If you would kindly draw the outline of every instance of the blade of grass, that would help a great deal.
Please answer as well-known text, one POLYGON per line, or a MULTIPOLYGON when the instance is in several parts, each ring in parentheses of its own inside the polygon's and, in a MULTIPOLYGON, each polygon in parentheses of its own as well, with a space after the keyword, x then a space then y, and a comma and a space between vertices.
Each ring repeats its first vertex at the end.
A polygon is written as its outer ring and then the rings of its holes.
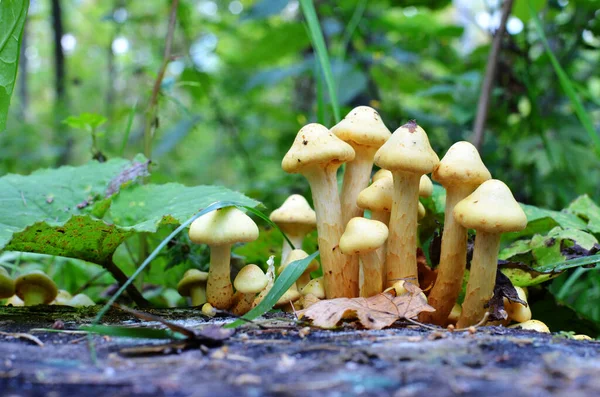
POLYGON ((344 62, 346 55, 347 48, 351 40, 355 30, 356 30, 363 16, 366 9, 367 4, 367 0, 359 0, 354 10, 353 14, 344 31, 343 37, 340 50, 339 58, 342 63, 344 62))
POLYGON ((84 326, 80 327, 81 330, 96 334, 117 337, 139 338, 148 339, 158 339, 181 340, 189 339, 187 337, 177 332, 174 332, 168 329, 161 329, 142 327, 107 326, 101 325, 92 325, 90 326, 84 326))
POLYGON ((536 11, 532 3, 532 0, 528 0, 528 4, 531 16, 546 52, 557 75, 561 86, 568 97, 574 109, 577 116, 589 137, 594 144, 597 156, 600 156, 600 137, 596 131, 589 115, 586 111, 575 89, 573 84, 564 70, 553 53, 551 49, 543 28, 542 24, 536 11))
POLYGON ((328 53, 323 34, 319 22, 314 5, 312 0, 300 0, 300 4, 309 29, 310 37, 313 47, 316 52, 321 68, 323 72, 335 120, 336 123, 340 121, 340 112, 336 89, 328 53))
POLYGON ((226 325, 225 328, 234 328, 244 324, 262 315, 272 308, 283 294, 289 289, 304 272, 312 260, 313 260, 319 255, 319 251, 318 251, 303 259, 292 262, 285 267, 283 271, 276 280, 272 288, 262 301, 254 308, 240 319, 226 325))
POLYGON ((252 207, 240 205, 235 205, 240 209, 245 210, 253 214, 265 222, 270 226, 274 228, 279 231, 287 242, 292 248, 292 250, 296 248, 286 234, 280 229, 278 225, 271 221, 269 217, 257 209, 252 207))
POLYGON ((137 101, 133 106, 129 113, 128 121, 121 145, 120 152, 119 156, 122 157, 124 156, 124 152, 128 142, 133 123, 134 118, 137 108, 137 101))
POLYGON ((326 125, 326 121, 325 98, 323 83, 323 77, 318 63, 315 63, 315 74, 317 86, 316 85, 317 91, 317 122, 323 125, 326 125))

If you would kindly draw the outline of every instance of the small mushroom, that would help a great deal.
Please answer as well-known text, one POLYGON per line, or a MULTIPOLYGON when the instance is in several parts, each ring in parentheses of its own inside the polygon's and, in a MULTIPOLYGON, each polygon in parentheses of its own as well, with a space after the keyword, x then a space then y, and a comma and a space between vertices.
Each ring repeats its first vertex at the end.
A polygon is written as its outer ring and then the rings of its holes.
POLYGON ((524 322, 515 324, 508 327, 509 328, 517 328, 525 330, 529 330, 538 332, 543 333, 550 333, 550 331, 546 324, 538 320, 529 320, 524 322))
POLYGON ((381 293, 383 289, 383 265, 377 253, 377 249, 383 245, 388 237, 388 229, 386 225, 381 222, 360 217, 354 217, 348 223, 346 229, 340 240, 339 246, 342 252, 347 255, 357 255, 360 259, 360 266, 362 277, 360 288, 360 297, 369 297, 381 293))
POLYGON ((0 267, 0 299, 9 298, 14 295, 15 291, 15 283, 6 270, 2 267, 0 267))
POLYGON ((256 307, 264 298, 268 293, 274 285, 275 275, 274 256, 270 256, 266 262, 267 266, 267 270, 266 275, 268 281, 265 287, 256 297, 253 302, 252 307, 256 307))
POLYGON ((67 300, 66 306, 77 307, 84 307, 95 306, 95 302, 89 298, 86 294, 81 293, 74 296, 68 301, 67 300))
POLYGON ((397 129, 386 143, 377 151, 374 160, 377 165, 392 172, 394 185, 392 209, 390 219, 386 263, 386 274, 387 286, 400 279, 408 279, 418 286, 418 276, 416 252, 417 248, 417 232, 419 193, 420 180, 423 175, 432 172, 439 162, 439 158, 432 149, 425 131, 413 121, 397 129))
POLYGON ((25 306, 30 306, 51 303, 57 295, 58 291, 56 284, 44 273, 38 270, 34 270, 18 277, 15 281, 15 285, 16 295, 23 300, 25 306))
MULTIPOLYGON (((296 249, 302 249, 303 240, 308 233, 315 229, 316 225, 316 216, 315 212, 310 206, 304 197, 297 194, 295 194, 288 197, 281 206, 270 214, 270 220, 274 222, 288 237, 296 249)), ((287 258, 292 248, 284 238, 281 256, 282 263, 287 258)))
POLYGON ((594 339, 587 335, 583 334, 577 334, 570 337, 574 340, 585 341, 593 341, 594 339))
POLYGON ((236 292, 233 299, 234 303, 231 310, 233 314, 240 315, 245 314, 252 309, 252 305, 257 293, 261 292, 267 285, 269 280, 261 268, 254 264, 250 264, 243 267, 237 275, 234 281, 234 285, 236 292))
MULTIPOLYGON (((507 313, 509 319, 519 323, 522 323, 526 321, 531 320, 532 316, 531 309, 528 304, 527 305, 523 305, 517 302, 510 302, 507 298, 503 298, 504 307, 507 313)), ((519 298, 527 303, 527 299, 526 293, 524 289, 515 285, 515 289, 519 298)))
MULTIPOLYGON (((316 260, 312 260, 309 264, 303 274, 297 279, 296 284, 298 289, 303 288, 310 280, 310 274, 315 271, 319 270, 319 264, 316 260)), ((278 275, 291 263, 298 260, 301 260, 309 256, 306 252, 300 249, 292 250, 282 264, 277 271, 278 275)))
POLYGON ((6 306, 10 306, 17 307, 24 306, 24 303, 22 299, 15 295, 14 295, 8 299, 7 300, 5 304, 6 306))
POLYGON ((250 217, 235 207, 226 207, 206 214, 196 219, 190 226, 189 235, 192 242, 198 244, 207 244, 210 248, 211 257, 206 290, 207 299, 215 308, 225 310, 232 306, 233 288, 231 281, 230 257, 232 244, 257 240, 259 232, 258 227, 250 217))
POLYGON ((454 217, 453 212, 455 205, 469 195, 480 185, 492 177, 483 163, 476 148, 469 142, 463 141, 453 144, 432 174, 433 179, 441 183, 446 190, 446 196, 445 217, 441 248, 440 260, 436 282, 429 295, 429 303, 437 310, 433 312, 423 313, 422 321, 443 325, 459 295, 466 266, 467 248, 467 231, 454 217))
POLYGON ((56 297, 51 303, 51 305, 67 305, 67 302, 73 298, 73 297, 70 292, 67 291, 62 289, 59 289, 56 297))
POLYGON ((284 307, 289 305, 294 302, 298 301, 301 297, 302 296, 298 289, 293 286, 292 286, 281 296, 274 306, 276 308, 284 308, 284 307))
POLYGON ((341 205, 344 227, 351 218, 362 216, 362 210, 355 204, 359 193, 368 186, 373 164, 373 158, 376 152, 390 137, 391 133, 384 123, 376 110, 367 106, 359 106, 350 111, 346 117, 331 129, 332 133, 342 140, 351 145, 355 152, 355 158, 346 164, 341 195, 341 205))
POLYGON ((203 305, 201 310, 203 314, 209 317, 214 317, 217 313, 216 309, 209 303, 208 302, 204 304, 203 305))
POLYGON ((301 289, 301 295, 307 295, 311 294, 319 299, 325 299, 325 293, 322 276, 317 278, 313 279, 301 289))
POLYGON ((353 148, 338 138, 325 127, 319 124, 313 123, 302 128, 298 133, 292 146, 285 156, 282 162, 282 167, 285 172, 292 173, 299 173, 305 176, 310 185, 317 219, 318 241, 324 276, 326 293, 328 298, 353 297, 358 294, 358 263, 354 268, 354 263, 337 249, 338 243, 343 231, 343 223, 340 200, 338 194, 336 171, 344 162, 352 161, 355 156, 353 148))
POLYGON ((202 305, 206 302, 206 288, 208 277, 208 273, 195 269, 189 269, 184 274, 177 286, 177 290, 181 296, 186 296, 191 297, 192 305, 194 307, 202 305))
POLYGON ((476 229, 476 237, 469 278, 464 301, 462 307, 462 314, 457 324, 457 328, 464 328, 478 323, 483 317, 486 311, 485 307, 492 297, 496 278, 497 262, 501 234, 505 232, 519 231, 525 228, 527 224, 527 219, 525 214, 514 198, 509 188, 502 181, 492 179, 483 183, 470 195, 455 205, 453 212, 453 216, 459 224, 468 229, 476 229))

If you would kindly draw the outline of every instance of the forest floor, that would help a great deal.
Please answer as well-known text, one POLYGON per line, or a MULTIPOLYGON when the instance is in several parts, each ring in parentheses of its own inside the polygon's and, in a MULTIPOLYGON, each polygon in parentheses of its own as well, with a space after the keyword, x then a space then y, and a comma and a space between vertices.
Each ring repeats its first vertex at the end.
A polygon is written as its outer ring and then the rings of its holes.
MULTIPOLYGON (((474 333, 433 330, 399 322, 392 328, 379 331, 360 330, 348 326, 335 330, 320 330, 296 324, 290 315, 278 314, 240 328, 222 342, 191 345, 180 344, 167 346, 171 341, 93 336, 97 359, 94 363, 86 335, 40 331, 33 329, 54 327, 72 330, 91 322, 98 309, 76 310, 63 306, 26 308, 0 307, 0 395, 1 396, 173 396, 351 396, 511 396, 600 396, 600 343, 571 340, 560 336, 495 327, 480 327, 474 333), (36 336, 43 347, 27 336, 15 339, 16 332, 36 336)), ((208 320, 193 309, 148 310, 148 312, 186 327, 198 329, 231 320, 220 318, 208 320)), ((129 313, 114 308, 104 317, 103 324, 159 328, 161 323, 140 320, 129 313)))

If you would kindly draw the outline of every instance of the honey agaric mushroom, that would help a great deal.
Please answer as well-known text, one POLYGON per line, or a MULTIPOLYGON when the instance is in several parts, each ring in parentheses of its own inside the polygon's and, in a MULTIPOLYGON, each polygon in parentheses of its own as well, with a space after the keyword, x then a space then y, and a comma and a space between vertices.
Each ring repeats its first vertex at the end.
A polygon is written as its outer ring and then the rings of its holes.
POLYGON ((8 299, 7 300, 5 304, 7 306, 11 306, 15 307, 20 306, 24 306, 24 304, 23 300, 18 297, 17 295, 14 295, 8 299))
POLYGON ((14 295, 15 291, 15 283, 6 270, 2 267, 0 267, 0 299, 9 298, 14 295))
POLYGON ((517 328, 525 330, 529 330, 538 332, 543 333, 550 333, 550 329, 548 328, 546 324, 538 320, 529 320, 524 322, 515 324, 508 327, 509 328, 517 328))
POLYGON ((177 286, 178 293, 182 296, 187 296, 191 297, 192 305, 194 307, 202 305, 206 302, 206 288, 208 276, 208 273, 195 269, 189 269, 184 274, 177 286))
POLYGON ((425 131, 413 121, 397 129, 386 143, 377 151, 374 160, 377 165, 392 172, 394 185, 393 200, 389 228, 386 263, 386 278, 388 286, 400 279, 409 279, 413 284, 418 285, 418 277, 416 251, 417 247, 417 224, 420 180, 422 175, 432 172, 439 162, 439 158, 432 149, 425 131))
POLYGON ((482 320, 486 311, 485 307, 492 297, 496 278, 497 262, 501 234, 505 232, 519 231, 525 228, 527 224, 527 219, 525 214, 514 198, 509 188, 499 180, 492 179, 483 183, 471 194, 454 206, 453 215, 457 222, 466 228, 476 230, 476 238, 465 297, 462 307, 462 313, 457 324, 457 328, 464 328, 476 324, 482 320))
MULTIPOLYGON (((509 320, 514 320, 515 322, 522 323, 526 321, 531 320, 532 316, 531 308, 527 305, 522 305, 521 303, 509 301, 507 298, 503 298, 504 307, 507 313, 509 320)), ((525 291, 522 287, 514 286, 515 289, 519 298, 520 299, 527 303, 527 296, 525 291)))
POLYGON ((355 217, 348 222, 346 229, 340 240, 339 246, 342 252, 347 255, 357 255, 360 259, 362 278, 361 276, 360 293, 360 297, 369 297, 381 293, 383 289, 383 264, 376 250, 381 247, 385 242, 388 236, 388 228, 384 223, 374 220, 359 217, 355 217))
POLYGON ((353 297, 358 294, 358 262, 356 265, 340 252, 337 246, 344 227, 338 193, 336 172, 342 163, 352 161, 355 155, 352 147, 338 138, 325 127, 319 124, 313 123, 302 128, 298 133, 292 146, 285 156, 282 162, 282 169, 288 173, 299 173, 304 175, 310 184, 317 219, 318 241, 324 276, 326 294, 328 298, 353 297))
POLYGON ((257 240, 259 232, 258 227, 250 217, 235 207, 226 207, 206 214, 198 218, 190 225, 189 236, 192 242, 198 244, 207 244, 210 249, 210 265, 206 289, 207 299, 215 308, 225 310, 232 306, 233 288, 231 281, 230 258, 232 244, 257 240))
POLYGON ((437 279, 435 284, 429 295, 429 304, 435 308, 435 312, 423 313, 422 320, 440 325, 444 325, 461 290, 463 277, 466 268, 467 246, 467 230, 454 217, 453 212, 455 205, 469 195, 480 185, 492 177, 483 163, 476 148, 469 142, 462 141, 452 145, 432 174, 433 179, 441 183, 446 190, 445 217, 437 279))
MULTIPOLYGON (((270 220, 277 224, 282 231, 286 234, 296 249, 302 249, 303 240, 308 233, 315 229, 316 225, 316 214, 304 197, 297 194, 288 197, 281 206, 270 214, 270 220)), ((284 262, 292 249, 288 243, 284 238, 281 256, 281 263, 284 262)))
POLYGON ((253 302, 257 293, 261 292, 267 285, 269 280, 261 268, 254 264, 250 264, 243 267, 237 275, 234 281, 234 285, 236 292, 233 299, 234 303, 231 310, 235 315, 242 315, 251 310, 253 302))
POLYGON ((275 304, 274 307, 277 308, 282 308, 300 299, 302 295, 301 294, 298 290, 298 289, 293 286, 292 286, 283 294, 275 304))
POLYGON ((391 133, 384 123, 376 110, 367 106, 359 106, 350 111, 346 117, 330 129, 337 137, 351 145, 355 152, 355 158, 346 164, 341 195, 340 198, 344 228, 351 218, 362 216, 362 211, 356 204, 359 193, 368 186, 373 164, 373 158, 376 152, 390 137, 391 133))
POLYGON ((59 289, 56 297, 55 298, 51 303, 53 305, 67 305, 67 302, 73 298, 73 297, 70 292, 67 291, 62 289, 59 289))
POLYGON ((321 300, 325 298, 325 293, 322 276, 317 278, 313 279, 300 290, 302 296, 298 302, 304 310, 321 300))
POLYGON ((273 287, 275 278, 275 271, 274 260, 275 256, 271 256, 266 260, 267 268, 266 277, 268 281, 265 287, 256 297, 251 307, 255 307, 261 302, 271 289, 273 287))
MULTIPOLYGON (((309 264, 306 269, 301 276, 297 279, 296 283, 297 289, 302 289, 310 280, 310 274, 315 271, 319 269, 319 264, 316 260, 312 260, 309 264)), ((278 275, 291 263, 298 260, 301 260, 309 256, 306 252, 300 249, 296 249, 291 251, 282 264, 278 270, 278 275)))
POLYGON ((74 296, 69 300, 67 301, 66 306, 77 307, 84 307, 95 306, 95 302, 90 299, 86 294, 81 293, 74 296))
POLYGON ((54 300, 57 295, 58 291, 57 287, 53 280, 40 270, 34 270, 18 277, 15 281, 15 290, 18 297, 23 300, 25 306, 30 306, 42 304, 48 304, 54 300))

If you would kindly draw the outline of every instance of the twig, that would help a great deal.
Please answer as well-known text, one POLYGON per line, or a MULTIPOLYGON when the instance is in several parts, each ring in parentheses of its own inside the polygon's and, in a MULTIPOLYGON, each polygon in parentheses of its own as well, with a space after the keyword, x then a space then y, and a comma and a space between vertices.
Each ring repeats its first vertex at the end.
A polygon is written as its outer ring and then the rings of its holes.
POLYGON ((511 11, 513 4, 513 0, 505 0, 503 6, 500 24, 494 36, 487 62, 486 71, 480 94, 476 117, 473 129, 473 143, 479 151, 483 143, 483 136, 489 105, 491 95, 494 85, 494 80, 501 44, 506 28, 506 23, 511 11))
POLYGON ((97 280, 105 274, 106 274, 107 270, 102 270, 90 279, 73 293, 73 295, 76 295, 83 292, 84 291, 88 288, 97 280))
POLYGON ((146 113, 147 115, 144 133, 144 153, 147 159, 151 159, 152 143, 154 132, 153 130, 156 124, 155 122, 157 110, 158 96, 161 84, 169 62, 171 61, 171 53, 173 37, 176 23, 177 12, 179 0, 172 0, 169 21, 168 29, 165 41, 165 48, 163 56, 163 60, 155 81, 153 87, 151 96, 146 113))
MULTIPOLYGON (((128 278, 122 271, 113 261, 114 260, 110 259, 102 265, 115 279, 121 286, 126 285, 128 278)), ((127 291, 131 299, 140 307, 148 307, 149 303, 142 295, 136 287, 132 284, 127 286, 127 291)))

